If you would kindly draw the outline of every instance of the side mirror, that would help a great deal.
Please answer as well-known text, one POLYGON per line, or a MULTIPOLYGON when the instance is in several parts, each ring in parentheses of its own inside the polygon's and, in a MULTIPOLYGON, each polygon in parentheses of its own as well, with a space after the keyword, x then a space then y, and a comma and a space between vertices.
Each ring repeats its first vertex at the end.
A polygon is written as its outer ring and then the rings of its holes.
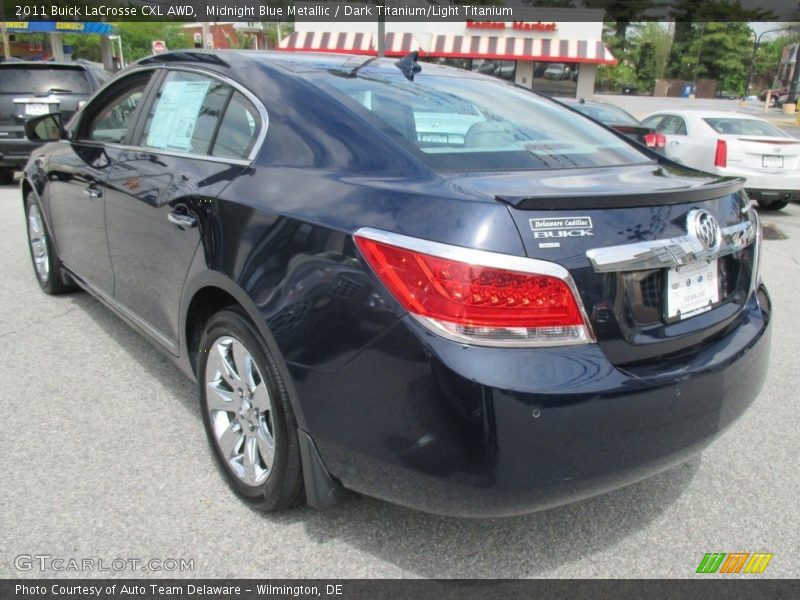
POLYGON ((25 124, 25 130, 26 136, 30 141, 42 143, 52 141, 56 141, 64 137, 62 122, 62 118, 60 113, 49 113, 28 119, 25 124))

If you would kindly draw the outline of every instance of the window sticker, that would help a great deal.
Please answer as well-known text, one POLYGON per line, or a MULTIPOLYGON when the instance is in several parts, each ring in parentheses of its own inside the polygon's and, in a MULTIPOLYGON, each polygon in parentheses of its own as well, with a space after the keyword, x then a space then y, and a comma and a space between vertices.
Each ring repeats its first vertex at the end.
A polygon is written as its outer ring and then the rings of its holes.
POLYGON ((148 134, 146 145, 150 147, 186 151, 191 151, 191 142, 203 102, 210 86, 211 81, 169 81, 164 84, 148 134))

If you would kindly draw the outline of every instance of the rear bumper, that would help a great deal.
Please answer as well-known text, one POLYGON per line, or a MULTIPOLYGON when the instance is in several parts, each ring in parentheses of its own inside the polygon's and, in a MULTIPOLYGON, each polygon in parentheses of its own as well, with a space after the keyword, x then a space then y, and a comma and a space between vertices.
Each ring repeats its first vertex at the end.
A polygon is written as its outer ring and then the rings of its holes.
POLYGON ((410 319, 399 322, 374 345, 332 373, 293 368, 294 381, 310 432, 330 473, 350 489, 428 512, 458 516, 490 517, 524 513, 574 501, 627 485, 679 463, 701 450, 742 414, 759 393, 767 371, 770 344, 769 307, 760 307, 752 296, 738 327, 688 359, 655 362, 632 373, 611 366, 597 345, 567 348, 503 349, 468 347, 444 340, 421 329, 410 319))
POLYGON ((749 198, 755 200, 764 202, 781 201, 800 201, 800 189, 791 190, 785 189, 755 189, 745 188, 749 198))
POLYGON ((746 178, 745 188, 749 193, 751 190, 765 192, 790 191, 796 194, 800 192, 800 173, 796 171, 769 172, 755 169, 733 168, 730 167, 726 168, 719 168, 715 171, 722 175, 746 178))
POLYGON ((0 167, 5 167, 22 168, 27 162, 31 154, 41 144, 36 144, 31 142, 26 139, 4 139, 0 138, 0 167))

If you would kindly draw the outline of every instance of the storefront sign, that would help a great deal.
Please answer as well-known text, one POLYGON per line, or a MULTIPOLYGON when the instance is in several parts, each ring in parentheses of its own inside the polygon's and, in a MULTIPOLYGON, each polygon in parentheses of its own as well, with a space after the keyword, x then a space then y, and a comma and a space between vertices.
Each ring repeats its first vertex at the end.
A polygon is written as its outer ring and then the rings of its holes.
MULTIPOLYGON (((549 32, 558 30, 557 23, 553 22, 546 23, 544 22, 531 22, 515 21, 510 24, 511 28, 517 30, 540 31, 547 31, 549 32)), ((473 29, 505 29, 510 25, 506 22, 488 21, 477 21, 467 20, 466 27, 473 29)))

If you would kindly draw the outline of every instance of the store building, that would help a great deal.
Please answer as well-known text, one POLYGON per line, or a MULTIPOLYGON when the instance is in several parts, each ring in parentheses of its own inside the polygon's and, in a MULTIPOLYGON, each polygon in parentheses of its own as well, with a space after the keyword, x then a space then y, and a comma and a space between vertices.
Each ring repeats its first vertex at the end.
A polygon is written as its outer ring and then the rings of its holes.
MULTIPOLYGON (((414 50, 419 51, 421 60, 437 62, 513 80, 519 85, 554 96, 589 97, 593 93, 596 65, 616 64, 616 60, 602 42, 602 11, 583 9, 515 9, 515 19, 518 15, 523 19, 511 22, 485 21, 449 22, 445 21, 405 22, 386 21, 385 26, 385 55, 392 57, 403 56, 414 50)), ((377 22, 309 22, 295 21, 295 32, 283 39, 277 49, 288 51, 311 51, 377 55, 377 22)))

